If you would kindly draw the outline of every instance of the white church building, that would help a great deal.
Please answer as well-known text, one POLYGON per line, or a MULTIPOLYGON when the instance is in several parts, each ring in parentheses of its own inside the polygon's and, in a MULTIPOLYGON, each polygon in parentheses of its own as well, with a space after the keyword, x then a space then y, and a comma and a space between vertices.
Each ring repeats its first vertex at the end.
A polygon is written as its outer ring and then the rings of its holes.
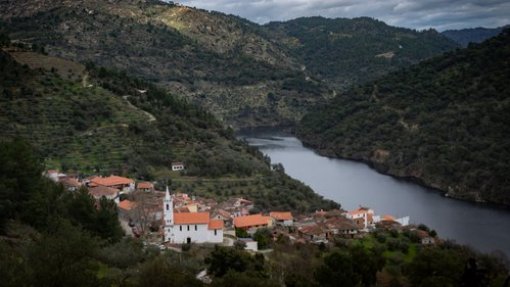
POLYGON ((180 244, 187 243, 223 243, 223 232, 224 222, 220 220, 211 219, 208 212, 191 212, 175 213, 174 211, 173 200, 167 186, 165 197, 163 202, 164 220, 164 241, 167 242, 180 244))

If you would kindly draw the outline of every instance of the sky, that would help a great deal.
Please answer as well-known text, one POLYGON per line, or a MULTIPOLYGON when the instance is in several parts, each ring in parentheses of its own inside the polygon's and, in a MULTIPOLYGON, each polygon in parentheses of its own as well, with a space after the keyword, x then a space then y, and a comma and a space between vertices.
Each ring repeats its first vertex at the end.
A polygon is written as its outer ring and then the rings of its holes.
POLYGON ((273 21, 282 21, 305 16, 322 16, 330 18, 350 18, 364 16, 372 17, 383 21, 391 25, 421 30, 431 28, 441 31, 449 29, 457 29, 477 27, 497 27, 510 24, 510 0, 504 0, 177 0, 173 2, 188 6, 217 11, 240 16, 261 24, 273 21))

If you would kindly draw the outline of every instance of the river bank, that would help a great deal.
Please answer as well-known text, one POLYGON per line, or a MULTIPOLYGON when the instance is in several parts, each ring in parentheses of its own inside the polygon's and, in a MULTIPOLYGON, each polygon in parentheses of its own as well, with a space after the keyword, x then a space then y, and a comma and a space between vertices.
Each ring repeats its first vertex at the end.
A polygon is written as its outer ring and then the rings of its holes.
POLYGON ((256 146, 265 154, 271 158, 272 163, 281 163, 287 174, 294 178, 302 181, 320 195, 338 202, 346 209, 354 209, 360 205, 368 205, 381 214, 392 214, 396 216, 411 216, 411 222, 418 224, 423 223, 438 231, 441 236, 472 246, 477 249, 486 252, 499 250, 510 256, 510 245, 505 242, 510 242, 510 212, 505 209, 446 198, 438 190, 425 187, 411 182, 381 174, 363 163, 348 160, 325 157, 304 146, 298 139, 287 134, 277 134, 269 133, 245 135, 245 139, 252 145, 256 146))

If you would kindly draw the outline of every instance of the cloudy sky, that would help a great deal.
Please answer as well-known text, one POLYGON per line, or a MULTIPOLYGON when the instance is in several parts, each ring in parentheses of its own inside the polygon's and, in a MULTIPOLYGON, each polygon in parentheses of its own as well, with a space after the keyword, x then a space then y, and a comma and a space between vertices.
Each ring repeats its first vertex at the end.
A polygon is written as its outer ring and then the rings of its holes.
POLYGON ((219 11, 240 16, 259 23, 265 23, 272 21, 286 20, 304 16, 344 17, 349 18, 361 16, 368 16, 382 20, 391 25, 419 29, 434 28, 441 31, 447 29, 456 29, 483 26, 484 27, 495 27, 510 24, 510 0, 505 0, 176 0, 175 2, 188 6, 219 11))

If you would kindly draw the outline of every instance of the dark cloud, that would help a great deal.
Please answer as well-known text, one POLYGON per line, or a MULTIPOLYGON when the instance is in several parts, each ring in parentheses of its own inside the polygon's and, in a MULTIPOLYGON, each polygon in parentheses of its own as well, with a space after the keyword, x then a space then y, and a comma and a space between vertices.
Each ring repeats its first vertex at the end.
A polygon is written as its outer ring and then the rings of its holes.
POLYGON ((373 0, 232 0, 181 0, 176 2, 189 6, 218 11, 243 17, 255 22, 264 23, 271 21, 282 21, 304 16, 321 16, 333 18, 342 17, 349 18, 367 16, 379 19, 391 25, 407 27, 418 29, 435 28, 439 30, 464 28, 481 26, 488 27, 495 27, 510 24, 510 1, 506 0, 373 0))

